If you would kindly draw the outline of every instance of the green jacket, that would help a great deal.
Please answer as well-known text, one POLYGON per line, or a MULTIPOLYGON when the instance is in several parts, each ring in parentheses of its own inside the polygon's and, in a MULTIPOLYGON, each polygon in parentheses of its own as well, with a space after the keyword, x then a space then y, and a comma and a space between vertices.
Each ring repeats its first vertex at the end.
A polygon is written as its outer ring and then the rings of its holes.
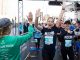
MULTIPOLYGON (((20 60, 20 46, 24 43, 26 42, 32 37, 33 33, 31 32, 27 32, 29 33, 22 36, 4 36, 0 38, 0 60, 20 60)), ((33 29, 31 28, 30 28, 31 30, 33 29)))

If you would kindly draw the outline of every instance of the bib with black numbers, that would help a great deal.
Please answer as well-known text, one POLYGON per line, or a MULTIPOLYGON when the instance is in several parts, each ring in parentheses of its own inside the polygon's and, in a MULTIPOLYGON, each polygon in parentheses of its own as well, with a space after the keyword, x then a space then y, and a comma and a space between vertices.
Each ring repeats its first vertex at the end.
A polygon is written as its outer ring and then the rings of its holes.
POLYGON ((53 38, 54 32, 45 32, 45 44, 49 45, 52 44, 53 44, 53 38))
POLYGON ((72 45, 72 36, 65 36, 65 47, 71 47, 72 45))
POLYGON ((65 40, 65 47, 71 47, 72 45, 72 40, 65 40))

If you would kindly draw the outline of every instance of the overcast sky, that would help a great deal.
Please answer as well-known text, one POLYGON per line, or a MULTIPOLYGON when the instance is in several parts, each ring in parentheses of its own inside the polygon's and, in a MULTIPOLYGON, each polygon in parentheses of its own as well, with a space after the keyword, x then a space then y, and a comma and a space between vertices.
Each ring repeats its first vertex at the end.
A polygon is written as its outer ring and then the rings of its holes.
MULTIPOLYGON (((60 12, 62 7, 60 6, 50 6, 48 5, 48 1, 44 2, 45 1, 30 1, 24 0, 23 4, 24 2, 23 9, 24 7, 23 11, 24 17, 25 19, 26 17, 30 11, 34 14, 32 15, 35 16, 35 12, 38 8, 42 9, 40 10, 45 14, 43 15, 48 14, 51 16, 59 16, 60 12)), ((16 0, 0 0, 0 8, 1 6, 0 10, 0 17, 5 17, 14 18, 16 16, 17 18, 18 14, 18 1, 16 0), (3 4, 2 3, 3 1, 3 4), (3 8, 2 6, 3 5, 3 8)), ((69 14, 65 14, 72 17, 75 15, 71 13, 70 12, 70 16, 69 14)), ((68 16, 67 18, 69 18, 68 16)))

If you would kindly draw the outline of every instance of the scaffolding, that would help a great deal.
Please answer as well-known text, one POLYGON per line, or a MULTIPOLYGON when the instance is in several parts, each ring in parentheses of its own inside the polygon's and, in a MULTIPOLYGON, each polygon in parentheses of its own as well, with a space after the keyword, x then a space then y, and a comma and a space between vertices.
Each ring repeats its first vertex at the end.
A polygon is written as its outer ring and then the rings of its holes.
MULTIPOLYGON (((19 25, 19 23, 22 22, 23 24, 23 0, 18 0, 18 27, 19 25)), ((19 27, 18 29, 19 32, 19 27)))

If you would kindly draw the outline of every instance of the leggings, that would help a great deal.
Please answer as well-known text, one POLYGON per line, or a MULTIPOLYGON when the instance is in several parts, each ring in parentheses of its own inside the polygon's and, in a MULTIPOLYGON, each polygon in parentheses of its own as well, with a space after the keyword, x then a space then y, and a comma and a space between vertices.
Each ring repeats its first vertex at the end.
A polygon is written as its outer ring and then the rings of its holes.
POLYGON ((45 60, 53 60, 53 59, 55 55, 55 48, 52 46, 54 45, 50 46, 47 46, 43 47, 42 52, 42 59, 45 60))
POLYGON ((73 47, 66 47, 68 48, 64 47, 61 47, 61 52, 63 60, 68 60, 67 58, 67 54, 69 56, 69 60, 73 60, 74 60, 74 56, 73 47))
POLYGON ((42 38, 34 38, 38 40, 37 41, 36 44, 35 42, 36 48, 40 48, 40 39, 42 38))

